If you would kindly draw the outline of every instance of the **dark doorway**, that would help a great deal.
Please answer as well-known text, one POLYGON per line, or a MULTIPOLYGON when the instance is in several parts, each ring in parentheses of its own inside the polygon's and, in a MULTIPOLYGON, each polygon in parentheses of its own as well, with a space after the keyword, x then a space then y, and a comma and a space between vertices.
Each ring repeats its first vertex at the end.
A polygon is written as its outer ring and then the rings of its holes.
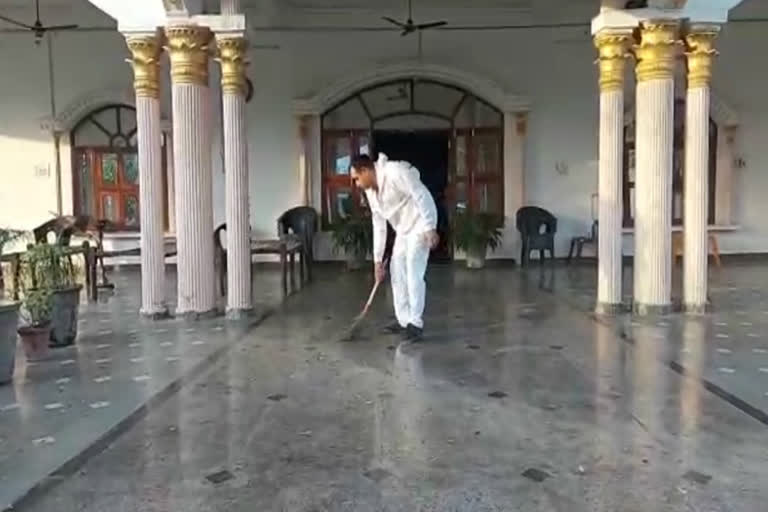
POLYGON ((450 131, 417 131, 413 132, 395 131, 374 131, 374 150, 384 152, 390 160, 401 160, 409 162, 420 171, 421 180, 429 190, 435 200, 438 214, 438 231, 441 239, 440 244, 431 254, 430 261, 449 261, 453 258, 449 239, 450 235, 445 193, 448 182, 449 149, 450 131))

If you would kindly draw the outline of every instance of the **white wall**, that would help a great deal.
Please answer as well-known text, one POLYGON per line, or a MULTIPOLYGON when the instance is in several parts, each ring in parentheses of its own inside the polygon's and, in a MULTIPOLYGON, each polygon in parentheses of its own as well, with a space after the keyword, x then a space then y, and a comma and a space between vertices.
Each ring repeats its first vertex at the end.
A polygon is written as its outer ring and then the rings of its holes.
MULTIPOLYGON (((590 222, 590 195, 596 191, 597 99, 595 52, 583 28, 482 32, 436 32, 424 34, 424 61, 450 66, 495 81, 509 92, 531 99, 526 149, 525 202, 550 209, 559 219, 558 254, 565 254, 571 235, 588 233, 590 222), (559 162, 566 164, 564 174, 554 170, 559 162)), ((375 66, 414 58, 417 39, 392 33, 258 32, 257 42, 279 44, 280 50, 251 50, 249 75, 256 89, 253 100, 247 104, 252 224, 257 236, 274 236, 277 215, 300 202, 296 127, 292 103, 295 98, 306 97, 350 74, 356 74, 375 66)), ((0 74, 0 199, 0 225, 30 228, 45 220, 56 207, 53 149, 49 136, 41 132, 38 120, 49 113, 45 46, 35 47, 29 34, 0 34, 0 57, 7 72, 0 74), (36 168, 50 169, 50 176, 36 176, 36 168)), ((763 150, 768 139, 768 99, 764 92, 768 83, 768 71, 759 56, 768 43, 765 24, 727 25, 718 44, 720 53, 713 82, 719 95, 737 111, 742 122, 736 156, 745 159, 747 166, 736 171, 734 221, 742 230, 719 236, 722 252, 768 252, 768 209, 763 198, 768 188, 768 157, 763 150)), ((55 38, 56 99, 61 111, 83 92, 120 85, 130 90, 131 76, 124 40, 118 33, 61 33, 55 38)), ((216 222, 224 221, 220 134, 214 134, 213 159, 215 210, 216 222)), ((71 210, 71 181, 69 153, 62 153, 65 212, 71 210)), ((108 25, 112 21, 81 4, 93 23, 108 25)), ((219 113, 218 87, 212 88, 212 102, 219 113)), ((169 115, 168 91, 165 87, 164 114, 169 115)), ((210 82, 216 85, 218 74, 214 71, 210 82)), ((631 240, 627 240, 627 253, 631 252, 631 240)))

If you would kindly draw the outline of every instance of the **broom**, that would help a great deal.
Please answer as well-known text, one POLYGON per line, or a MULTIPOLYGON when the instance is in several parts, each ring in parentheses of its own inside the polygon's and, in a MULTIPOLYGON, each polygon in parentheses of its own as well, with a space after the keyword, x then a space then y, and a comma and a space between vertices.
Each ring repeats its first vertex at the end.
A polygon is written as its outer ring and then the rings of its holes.
MULTIPOLYGON (((380 284, 383 280, 376 282, 373 286, 367 301, 362 310, 354 319, 341 338, 341 341, 353 341, 359 332, 361 324, 368 312, 372 304, 380 284)), ((383 263, 386 267, 387 260, 383 263)))

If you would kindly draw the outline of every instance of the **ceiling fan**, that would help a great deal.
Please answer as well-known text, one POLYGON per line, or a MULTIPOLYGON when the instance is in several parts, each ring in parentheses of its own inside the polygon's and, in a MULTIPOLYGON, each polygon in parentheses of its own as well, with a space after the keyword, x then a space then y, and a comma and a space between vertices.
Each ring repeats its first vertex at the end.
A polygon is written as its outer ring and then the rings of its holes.
POLYGON ((35 44, 39 45, 42 39, 47 32, 54 31, 74 30, 78 28, 78 25, 73 24, 65 25, 54 25, 46 26, 41 23, 40 16, 40 11, 39 0, 36 0, 36 20, 32 26, 28 24, 14 20, 10 18, 0 15, 0 19, 9 23, 29 30, 33 32, 35 36, 35 44))
POLYGON ((405 36, 414 32, 440 27, 446 25, 447 21, 438 21, 419 24, 414 23, 412 16, 412 0, 408 0, 408 20, 404 23, 389 17, 383 17, 384 20, 397 26, 402 29, 401 36, 405 36))

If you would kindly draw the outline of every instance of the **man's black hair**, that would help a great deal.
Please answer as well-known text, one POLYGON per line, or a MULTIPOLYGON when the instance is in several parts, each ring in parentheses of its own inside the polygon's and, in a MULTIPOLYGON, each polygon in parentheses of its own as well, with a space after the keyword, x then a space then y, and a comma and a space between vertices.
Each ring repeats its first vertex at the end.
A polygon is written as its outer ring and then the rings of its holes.
POLYGON ((373 170, 375 169, 374 163, 370 156, 365 154, 361 154, 354 157, 351 162, 351 166, 358 170, 366 169, 373 170))

